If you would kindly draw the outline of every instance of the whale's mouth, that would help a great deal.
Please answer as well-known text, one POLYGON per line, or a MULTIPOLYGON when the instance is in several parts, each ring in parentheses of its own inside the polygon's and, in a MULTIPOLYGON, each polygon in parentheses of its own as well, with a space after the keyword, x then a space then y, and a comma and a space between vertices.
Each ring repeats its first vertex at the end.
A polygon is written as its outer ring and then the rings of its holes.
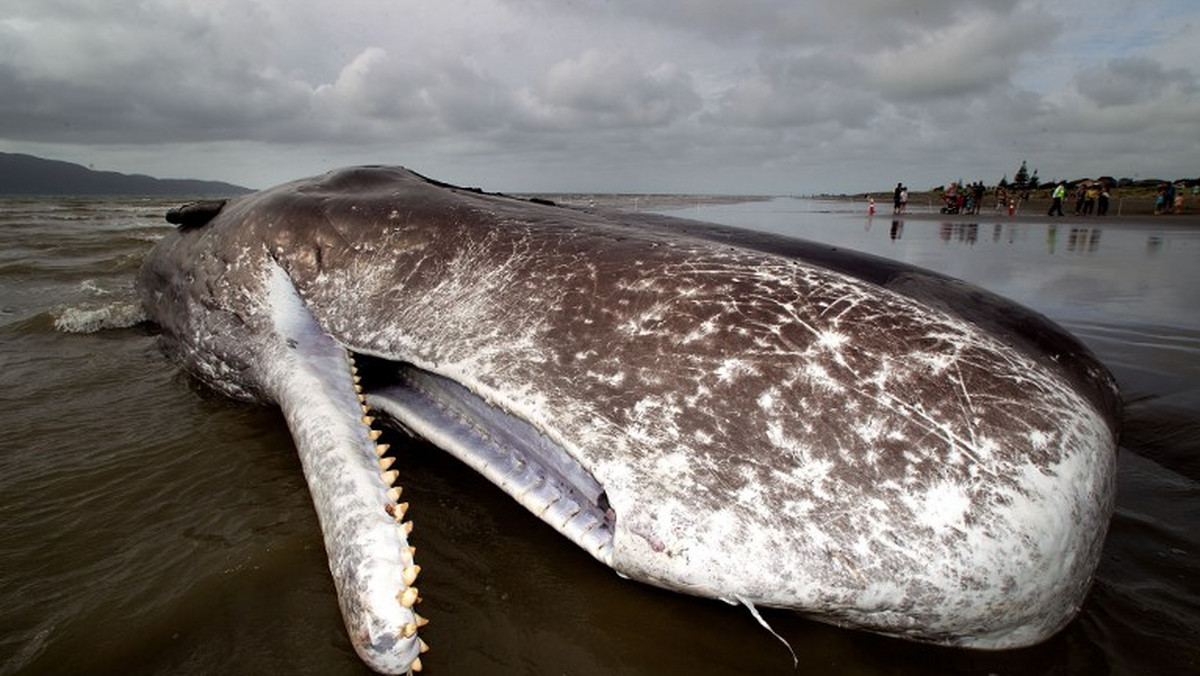
POLYGON ((606 565, 611 566, 616 515, 600 482, 562 447, 528 422, 493 405, 455 381, 405 363, 355 353, 367 403, 402 430, 422 438, 443 449, 495 484, 535 515, 606 565))

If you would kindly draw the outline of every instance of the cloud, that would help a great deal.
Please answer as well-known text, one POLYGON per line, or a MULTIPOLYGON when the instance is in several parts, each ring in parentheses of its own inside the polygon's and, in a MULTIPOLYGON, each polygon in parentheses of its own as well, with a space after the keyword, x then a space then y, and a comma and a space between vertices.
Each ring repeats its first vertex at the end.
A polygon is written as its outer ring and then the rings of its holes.
POLYGON ((497 173, 532 186, 594 183, 616 189, 663 189, 668 183, 717 190, 793 189, 799 181, 815 191, 893 184, 900 167, 907 183, 938 185, 948 176, 1010 173, 1023 157, 1040 167, 1104 164, 1106 148, 1140 142, 1171 173, 1194 173, 1195 150, 1177 139, 1200 137, 1194 27, 1200 10, 1183 2, 1161 11, 1104 0, 967 0, 795 2, 791 0, 463 0, 449 5, 385 0, 342 0, 335 5, 314 0, 0 0, 0 143, 35 153, 38 147, 122 171, 187 154, 187 162, 168 174, 228 178, 260 186, 347 161, 422 163, 475 183, 497 173))
POLYGON ((1019 12, 1004 16, 988 7, 972 11, 960 11, 947 15, 948 22, 899 47, 882 51, 863 60, 871 81, 881 94, 893 100, 921 100, 942 99, 973 95, 1009 83, 1031 53, 1045 49, 1059 30, 1047 17, 1030 12, 1019 12))
POLYGON ((593 49, 552 65, 536 86, 522 88, 517 94, 523 124, 529 127, 556 130, 667 126, 699 110, 701 103, 690 76, 676 65, 668 62, 645 67, 626 54, 593 49))
POLYGON ((1183 68, 1168 69, 1158 62, 1146 57, 1130 57, 1112 60, 1101 66, 1095 66, 1083 69, 1074 78, 1073 87, 1089 101, 1099 107, 1126 106, 1172 98, 1194 98, 1198 92, 1197 75, 1183 68))
POLYGON ((879 110, 881 102, 863 87, 864 71, 853 59, 833 58, 817 54, 763 58, 753 70, 742 76, 719 98, 717 110, 711 118, 711 122, 736 126, 803 127, 833 122, 839 127, 856 128, 864 126, 879 110))

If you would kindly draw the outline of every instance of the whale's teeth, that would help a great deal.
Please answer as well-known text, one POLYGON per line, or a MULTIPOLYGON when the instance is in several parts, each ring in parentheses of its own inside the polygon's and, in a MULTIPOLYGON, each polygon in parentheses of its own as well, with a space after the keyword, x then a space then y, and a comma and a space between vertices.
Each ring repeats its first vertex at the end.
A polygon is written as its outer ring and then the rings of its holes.
POLYGON ((406 608, 412 608, 417 603, 418 597, 418 588, 410 586, 403 591, 399 597, 399 601, 402 606, 406 608))
POLYGON ((428 651, 429 647, 422 639, 418 638, 419 652, 424 653, 428 651))
POLYGON ((361 409, 364 414, 368 414, 371 410, 369 406, 365 403, 365 397, 361 394, 359 394, 359 400, 361 404, 361 409))
POLYGON ((403 518, 408 509, 409 503, 407 502, 396 504, 394 511, 394 518, 398 521, 402 521, 403 518))
MULTIPOLYGON (((356 375, 353 378, 353 382, 358 385, 361 381, 361 377, 356 375)), ((352 369, 352 373, 357 373, 357 368, 352 369)))
POLYGON ((396 486, 390 489, 387 494, 389 498, 392 502, 398 502, 402 491, 401 487, 396 486))
POLYGON ((390 444, 376 444, 375 449, 376 455, 382 457, 390 448, 390 444))
POLYGON ((354 363, 353 358, 351 358, 351 372, 354 376, 358 374, 358 369, 356 365, 354 363))
POLYGON ((368 415, 364 415, 361 419, 363 423, 369 426, 374 422, 375 418, 368 415))
POLYGON ((394 457, 389 456, 387 457, 382 457, 378 460, 381 470, 387 471, 395 461, 394 457))
POLYGON ((397 470, 391 470, 383 472, 383 477, 384 483, 390 486, 394 484, 397 479, 399 474, 397 470))
POLYGON ((421 672, 423 667, 419 657, 415 658, 411 664, 410 668, 412 672, 421 672))
POLYGON ((410 638, 417 633, 418 625, 415 623, 407 623, 402 629, 402 634, 404 638, 410 638))
POLYGON ((426 626, 429 622, 429 620, 414 612, 415 622, 418 628, 426 626))
POLYGON ((360 394, 364 391, 363 390, 362 386, 356 383, 353 387, 356 393, 362 395, 360 394))
POLYGON ((416 580, 421 569, 419 565, 415 564, 404 569, 402 573, 402 578, 407 586, 411 586, 416 580))
POLYGON ((375 441, 381 436, 382 432, 378 430, 370 430, 368 434, 370 440, 375 441))
POLYGON ((402 522, 401 527, 404 529, 406 534, 411 534, 413 529, 413 521, 402 522))

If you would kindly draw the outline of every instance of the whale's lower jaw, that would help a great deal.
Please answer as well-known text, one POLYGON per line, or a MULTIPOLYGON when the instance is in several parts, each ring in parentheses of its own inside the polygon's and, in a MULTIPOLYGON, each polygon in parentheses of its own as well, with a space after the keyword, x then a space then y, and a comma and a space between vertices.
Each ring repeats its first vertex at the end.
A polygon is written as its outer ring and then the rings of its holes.
POLYGON ((293 437, 321 528, 330 567, 347 632, 358 655, 376 672, 395 674, 421 670, 419 654, 427 648, 416 633, 425 622, 413 609, 420 599, 415 583, 419 570, 407 538, 413 523, 403 521, 407 505, 400 501, 400 490, 385 446, 374 443, 380 433, 370 427, 373 421, 361 391, 353 356, 327 334, 309 314, 283 270, 273 265, 268 278, 269 307, 275 329, 264 368, 268 388, 279 405, 293 437))

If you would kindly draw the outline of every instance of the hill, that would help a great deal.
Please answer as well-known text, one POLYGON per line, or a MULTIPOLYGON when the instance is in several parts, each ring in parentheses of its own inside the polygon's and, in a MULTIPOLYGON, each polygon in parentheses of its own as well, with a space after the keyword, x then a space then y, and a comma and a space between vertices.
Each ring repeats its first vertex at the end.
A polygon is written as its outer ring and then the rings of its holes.
POLYGON ((0 152, 0 195, 127 195, 150 196, 229 196, 253 192, 247 188, 223 182, 182 179, 160 179, 142 175, 131 175, 108 171, 95 171, 81 165, 27 155, 0 152))

